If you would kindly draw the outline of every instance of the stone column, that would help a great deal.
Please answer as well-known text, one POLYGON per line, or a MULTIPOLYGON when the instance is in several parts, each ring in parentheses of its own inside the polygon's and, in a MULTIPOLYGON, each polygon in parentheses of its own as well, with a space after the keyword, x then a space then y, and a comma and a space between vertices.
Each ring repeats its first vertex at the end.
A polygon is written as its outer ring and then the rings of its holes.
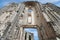
POLYGON ((31 40, 34 40, 34 36, 35 35, 31 34, 31 40))
POLYGON ((27 33, 27 38, 26 36, 27 39, 25 40, 29 40, 29 33, 27 33))
POLYGON ((22 26, 21 28, 20 26, 20 40, 23 40, 23 31, 24 31, 22 26))
POLYGON ((41 32, 39 28, 37 28, 39 39, 40 40, 42 40, 41 32))
POLYGON ((24 40, 25 40, 26 32, 24 30, 23 39, 24 40))

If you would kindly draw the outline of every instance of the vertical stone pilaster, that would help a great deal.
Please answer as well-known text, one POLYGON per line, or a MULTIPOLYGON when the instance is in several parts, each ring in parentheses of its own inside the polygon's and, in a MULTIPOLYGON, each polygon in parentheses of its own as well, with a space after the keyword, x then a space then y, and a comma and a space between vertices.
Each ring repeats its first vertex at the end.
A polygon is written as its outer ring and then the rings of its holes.
POLYGON ((20 40, 23 40, 23 27, 20 27, 20 40))
POLYGON ((23 39, 24 40, 25 40, 26 32, 24 30, 23 39))
POLYGON ((32 33, 31 38, 31 40, 34 40, 34 35, 32 33))
POLYGON ((41 32, 39 28, 37 28, 38 32, 39 40, 42 40, 41 32))
POLYGON ((29 40, 29 33, 27 33, 27 38, 26 36, 27 39, 25 40, 29 40))

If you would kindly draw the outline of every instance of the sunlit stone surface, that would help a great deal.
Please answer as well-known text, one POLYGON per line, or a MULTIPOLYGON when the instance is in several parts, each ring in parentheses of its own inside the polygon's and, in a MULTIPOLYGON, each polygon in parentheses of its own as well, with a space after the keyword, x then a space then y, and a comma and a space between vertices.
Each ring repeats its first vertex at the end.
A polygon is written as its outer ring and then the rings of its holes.
POLYGON ((12 3, 4 7, 0 10, 0 40, 34 40, 33 36, 34 37, 33 35, 35 34, 29 32, 25 32, 24 29, 25 28, 33 28, 37 29, 39 40, 59 40, 60 38, 60 7, 55 6, 55 5, 50 3, 42 4, 36 1, 26 1, 18 4, 16 3, 12 3))

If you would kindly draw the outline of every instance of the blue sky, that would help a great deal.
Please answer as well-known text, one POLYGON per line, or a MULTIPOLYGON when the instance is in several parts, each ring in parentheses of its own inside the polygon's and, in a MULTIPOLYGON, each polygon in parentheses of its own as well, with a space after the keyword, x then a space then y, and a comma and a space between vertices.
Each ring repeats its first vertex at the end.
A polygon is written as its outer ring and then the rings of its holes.
MULTIPOLYGON (((9 3, 16 2, 17 3, 22 2, 27 0, 0 0, 0 8, 3 7, 9 3)), ((54 4, 60 7, 60 0, 37 0, 40 2, 44 4, 45 3, 49 2, 54 4)))
MULTIPOLYGON (((24 1, 26 0, 0 0, 0 8, 1 8, 10 3, 14 2, 19 3, 24 1)), ((60 0, 37 0, 40 2, 44 4, 47 3, 47 2, 52 3, 60 7, 60 0)), ((38 37, 37 33, 37 31, 38 30, 34 29, 29 30, 31 29, 26 29, 26 31, 34 33, 35 37, 34 36, 35 40, 38 40, 37 35, 38 37)))
POLYGON ((25 29, 26 32, 30 32, 34 34, 34 40, 39 40, 38 35, 37 29, 29 28, 25 29))

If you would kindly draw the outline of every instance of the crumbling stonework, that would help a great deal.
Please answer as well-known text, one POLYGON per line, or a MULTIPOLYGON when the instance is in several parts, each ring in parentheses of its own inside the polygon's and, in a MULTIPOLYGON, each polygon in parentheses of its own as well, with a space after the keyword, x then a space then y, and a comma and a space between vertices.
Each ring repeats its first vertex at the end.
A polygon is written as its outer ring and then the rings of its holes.
POLYGON ((34 34, 26 32, 25 33, 24 28, 36 28, 38 30, 39 40, 56 40, 56 37, 60 37, 60 26, 59 28, 60 24, 60 8, 50 3, 44 4, 42 4, 36 1, 26 1, 28 2, 23 2, 18 4, 14 3, 10 3, 12 4, 6 6, 0 10, 0 15, 1 13, 0 18, 0 39, 3 40, 34 40, 33 35, 34 34), (55 8, 55 9, 54 10, 54 8, 55 8))

